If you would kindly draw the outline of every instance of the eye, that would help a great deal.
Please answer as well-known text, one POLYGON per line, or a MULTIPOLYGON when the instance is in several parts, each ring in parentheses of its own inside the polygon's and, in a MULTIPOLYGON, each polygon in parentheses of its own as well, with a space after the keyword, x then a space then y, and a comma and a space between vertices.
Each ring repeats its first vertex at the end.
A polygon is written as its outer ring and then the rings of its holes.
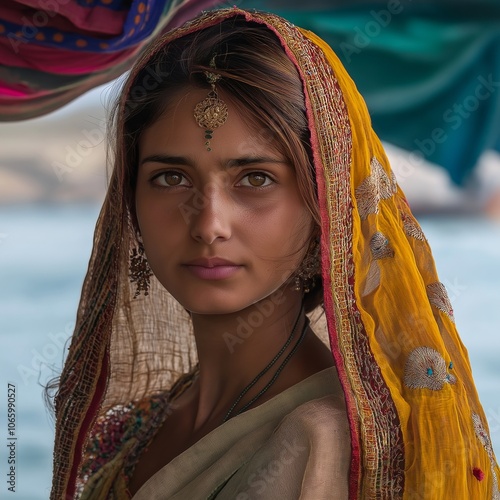
POLYGON ((150 180, 155 184, 162 187, 188 186, 189 184, 186 179, 184 175, 176 171, 168 171, 158 174, 150 180))
POLYGON ((274 182, 268 175, 261 172, 252 172, 245 175, 240 183, 246 187, 255 187, 257 188, 262 187, 266 187, 270 185, 274 182), (249 182, 245 182, 246 179, 249 182))

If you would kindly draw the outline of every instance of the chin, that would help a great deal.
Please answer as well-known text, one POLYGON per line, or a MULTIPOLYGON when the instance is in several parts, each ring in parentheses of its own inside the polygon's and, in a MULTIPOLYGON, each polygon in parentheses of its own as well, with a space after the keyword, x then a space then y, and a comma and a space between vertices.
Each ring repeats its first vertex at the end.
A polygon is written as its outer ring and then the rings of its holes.
POLYGON ((241 310, 245 309, 246 305, 241 306, 237 305, 231 306, 227 300, 216 301, 212 299, 210 302, 204 301, 203 303, 199 300, 189 301, 180 304, 188 311, 193 314, 204 315, 222 315, 236 313, 241 310))
POLYGON ((261 278, 259 285, 255 280, 238 280, 231 283, 227 281, 207 281, 195 282, 184 277, 180 279, 170 280, 159 280, 165 288, 182 307, 193 314, 216 315, 233 314, 241 311, 264 299, 280 288, 279 284, 263 283, 261 278))
POLYGON ((173 289, 165 287, 174 298, 185 309, 194 314, 206 314, 210 315, 229 314, 233 313, 245 308, 248 304, 242 298, 242 293, 235 290, 234 288, 222 290, 215 287, 206 288, 201 286, 191 285, 188 290, 173 289))

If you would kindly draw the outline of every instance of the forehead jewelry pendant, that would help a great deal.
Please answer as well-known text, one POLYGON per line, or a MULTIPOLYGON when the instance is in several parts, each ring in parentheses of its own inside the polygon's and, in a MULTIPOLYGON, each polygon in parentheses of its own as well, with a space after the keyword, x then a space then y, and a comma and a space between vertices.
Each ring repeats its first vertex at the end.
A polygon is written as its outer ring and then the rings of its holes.
MULTIPOLYGON (((227 106, 224 101, 219 98, 214 84, 221 79, 221 76, 205 70, 206 81, 211 85, 211 89, 206 98, 195 106, 194 113, 194 117, 199 126, 205 129, 205 144, 207 151, 211 151, 210 141, 212 137, 214 129, 220 127, 226 122, 228 114, 227 106)), ((215 54, 210 63, 210 66, 215 69, 215 54)))

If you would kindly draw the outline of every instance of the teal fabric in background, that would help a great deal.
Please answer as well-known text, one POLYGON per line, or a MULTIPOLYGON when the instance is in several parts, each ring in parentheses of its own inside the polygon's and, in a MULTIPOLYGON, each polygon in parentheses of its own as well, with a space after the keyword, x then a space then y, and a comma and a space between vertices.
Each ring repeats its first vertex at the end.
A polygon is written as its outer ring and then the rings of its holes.
MULTIPOLYGON (((445 167, 456 184, 464 184, 484 150, 492 149, 500 150, 500 0, 205 0, 152 0, 138 1, 117 0, 131 18, 140 5, 162 15, 156 27, 150 27, 157 34, 195 16, 204 8, 237 6, 276 12, 296 24, 315 32, 334 48, 366 99, 376 132, 384 140, 415 153, 410 156, 418 168, 422 158, 445 167)), ((0 120, 11 121, 32 118, 59 108, 89 89, 117 77, 129 68, 137 54, 127 53, 110 62, 107 48, 96 52, 80 51, 75 64, 83 64, 83 56, 90 58, 87 65, 90 69, 84 74, 71 74, 35 69, 33 63, 39 63, 35 50, 50 54, 50 62, 63 69, 67 51, 47 45, 44 29, 49 33, 52 28, 40 26, 20 44, 26 52, 16 63, 0 65, 0 120), (35 35, 42 35, 40 42, 35 35)), ((15 58, 6 39, 12 35, 7 20, 23 14, 29 18, 39 16, 54 17, 54 12, 44 13, 42 5, 33 0, 13 0, 0 5, 0 39, 4 52, 0 51, 0 61, 15 58), (25 6, 27 10, 18 11, 19 5, 25 6)), ((64 9, 93 9, 98 1, 67 0, 64 9)), ((102 42, 94 32, 89 41, 102 42)), ((139 50, 142 45, 137 43, 132 49, 139 50)), ((63 36, 75 35, 71 30, 63 36)))
POLYGON ((273 11, 298 25, 314 32, 330 44, 345 65, 367 102, 375 130, 382 139, 415 153, 413 157, 417 166, 422 156, 429 161, 443 166, 456 184, 464 184, 482 152, 488 149, 500 150, 500 1, 487 1, 423 2, 398 0, 357 2, 314 0, 308 2, 293 0, 241 0, 237 5, 242 8, 254 8, 273 11))

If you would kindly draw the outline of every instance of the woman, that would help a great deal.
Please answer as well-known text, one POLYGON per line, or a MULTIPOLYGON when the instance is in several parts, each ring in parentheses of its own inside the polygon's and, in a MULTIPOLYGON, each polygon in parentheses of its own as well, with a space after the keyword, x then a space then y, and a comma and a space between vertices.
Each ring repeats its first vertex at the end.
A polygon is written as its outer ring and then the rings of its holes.
POLYGON ((456 333, 450 301, 438 279, 427 242, 396 183, 361 96, 330 48, 313 34, 301 30, 273 15, 233 9, 211 12, 158 40, 137 63, 124 87, 116 112, 115 168, 96 230, 95 243, 78 313, 77 325, 56 398, 57 423, 52 498, 215 498, 219 499, 280 498, 498 498, 498 470, 465 350, 456 333))

